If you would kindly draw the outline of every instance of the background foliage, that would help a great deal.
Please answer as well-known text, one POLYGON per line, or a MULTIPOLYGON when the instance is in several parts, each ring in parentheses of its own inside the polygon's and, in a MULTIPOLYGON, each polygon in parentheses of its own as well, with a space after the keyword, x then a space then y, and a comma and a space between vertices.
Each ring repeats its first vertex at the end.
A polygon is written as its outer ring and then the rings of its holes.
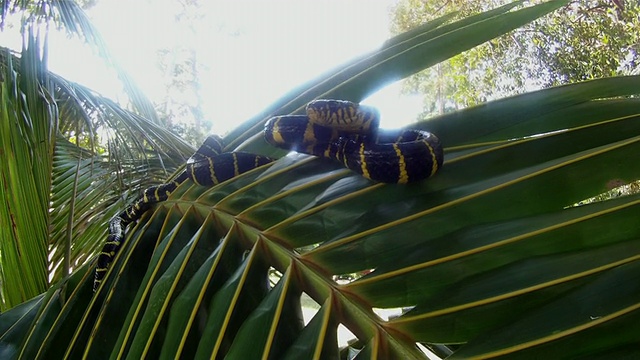
MULTIPOLYGON (((424 107, 423 118, 483 103, 489 100, 552 86, 611 76, 637 74, 640 39, 637 29, 640 25, 640 6, 637 2, 627 1, 580 0, 571 2, 565 7, 518 29, 455 56, 406 80, 405 91, 424 94, 424 107)), ((469 16, 509 2, 503 0, 495 1, 445 1, 400 0, 393 9, 392 31, 396 33, 404 32, 424 22, 455 11, 457 18, 469 16)))

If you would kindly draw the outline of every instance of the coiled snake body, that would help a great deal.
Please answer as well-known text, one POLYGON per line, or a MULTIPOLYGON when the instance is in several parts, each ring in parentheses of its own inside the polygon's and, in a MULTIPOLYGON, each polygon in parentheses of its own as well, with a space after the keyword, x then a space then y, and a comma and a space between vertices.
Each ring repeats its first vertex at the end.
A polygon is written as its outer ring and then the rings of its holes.
MULTIPOLYGON (((437 172, 443 163, 443 150, 438 138, 429 132, 419 130, 379 131, 379 115, 376 109, 346 101, 336 100, 317 100, 308 104, 306 109, 307 115, 288 115, 272 117, 265 125, 264 136, 269 145, 336 160, 348 168, 367 178, 380 182, 402 184, 424 180, 437 172)), ((210 136, 196 152, 187 161, 186 169, 173 181, 146 189, 137 201, 113 218, 109 224, 109 235, 97 261, 93 290, 97 290, 123 241, 126 227, 131 223, 138 220, 153 204, 164 201, 180 184, 189 179, 202 186, 213 186, 273 160, 260 155, 243 152, 222 153, 222 140, 216 136, 210 136)))
POLYGON ((307 105, 307 115, 288 115, 271 118, 265 125, 265 139, 269 144, 282 148, 337 160, 346 167, 368 178, 379 182, 404 184, 423 180, 436 173, 443 163, 443 151, 439 139, 429 132, 418 130, 378 131, 379 115, 376 109, 341 100, 317 100, 307 105))

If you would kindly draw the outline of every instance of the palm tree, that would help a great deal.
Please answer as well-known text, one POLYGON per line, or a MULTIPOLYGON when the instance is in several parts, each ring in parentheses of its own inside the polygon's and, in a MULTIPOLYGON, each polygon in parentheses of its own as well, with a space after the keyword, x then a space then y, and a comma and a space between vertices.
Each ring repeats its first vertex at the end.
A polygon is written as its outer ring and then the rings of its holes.
POLYGON ((103 240, 108 219, 127 202, 126 195, 160 181, 174 170, 194 150, 159 124, 152 106, 110 56, 99 35, 74 1, 27 2, 23 1, 1 1, 3 23, 10 10, 22 14, 24 44, 20 54, 6 48, 0 48, 2 134, 0 138, 0 205, 0 284, 0 309, 4 310, 40 294, 69 274, 70 270, 83 264, 95 254, 103 240), (44 24, 55 22, 64 26, 70 33, 82 35, 117 71, 131 102, 131 110, 125 110, 113 102, 80 85, 48 72, 46 64, 47 40, 44 24))
MULTIPOLYGON (((2 354, 9 358, 118 357, 179 358, 425 358, 421 345, 441 357, 462 358, 521 357, 637 357, 639 301, 638 195, 582 205, 580 201, 605 191, 608 187, 640 177, 640 170, 634 163, 640 132, 638 124, 640 81, 639 76, 604 79, 548 89, 504 99, 418 123, 415 127, 435 132, 445 144, 445 168, 431 180, 408 186, 375 184, 327 160, 291 153, 275 162, 208 189, 186 181, 165 201, 150 211, 129 231, 126 242, 98 293, 92 294, 93 265, 87 262, 43 294, 1 315, 2 354), (339 348, 336 333, 343 324, 356 338, 346 346, 339 348), (395 317, 380 317, 393 310, 395 317)), ((238 149, 278 157, 285 154, 266 145, 260 133, 265 120, 275 114, 299 113, 306 102, 319 97, 359 101, 377 89, 532 20, 567 3, 554 1, 517 10, 515 3, 453 23, 441 18, 388 41, 377 51, 361 57, 296 90, 227 136, 227 150, 238 149)))

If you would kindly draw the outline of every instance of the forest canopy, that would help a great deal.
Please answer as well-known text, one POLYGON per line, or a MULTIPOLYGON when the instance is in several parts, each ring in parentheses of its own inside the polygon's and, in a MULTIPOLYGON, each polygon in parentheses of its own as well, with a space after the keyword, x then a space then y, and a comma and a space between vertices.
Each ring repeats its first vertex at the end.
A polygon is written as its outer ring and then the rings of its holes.
MULTIPOLYGON (((420 118, 436 115, 475 105, 494 99, 547 87, 612 76, 637 74, 639 70, 638 55, 640 44, 640 5, 636 2, 592 0, 575 1, 531 23, 462 53, 405 80, 405 92, 424 94, 424 110, 420 118)), ((397 34, 444 15, 455 12, 455 18, 462 18, 512 2, 507 0, 469 1, 400 0, 392 10, 391 31, 397 34)))

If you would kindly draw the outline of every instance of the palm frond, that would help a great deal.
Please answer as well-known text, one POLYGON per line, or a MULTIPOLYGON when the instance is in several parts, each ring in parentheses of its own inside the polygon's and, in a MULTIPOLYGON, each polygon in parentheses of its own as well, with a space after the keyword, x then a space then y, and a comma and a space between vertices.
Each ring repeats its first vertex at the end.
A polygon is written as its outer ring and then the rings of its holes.
POLYGON ((119 194, 133 194, 153 184, 161 183, 182 164, 193 151, 192 147, 160 125, 137 114, 123 109, 117 104, 80 85, 66 80, 47 71, 39 35, 29 33, 20 56, 5 48, 0 48, 0 66, 4 80, 2 92, 2 113, 5 121, 2 142, 2 172, 3 199, 2 220, 3 228, 12 229, 0 235, 2 266, 0 274, 2 306, 4 310, 47 290, 50 280, 60 280, 68 272, 65 268, 76 267, 91 256, 103 239, 100 227, 122 204, 119 194), (97 200, 100 195, 108 196, 102 212, 83 212, 95 204, 86 203, 90 199, 97 200), (91 150, 70 149, 61 133, 78 141, 77 145, 91 150), (99 146, 106 140, 109 152, 99 146), (52 279, 48 276, 51 269, 57 269, 52 279), (70 232, 64 229, 69 223, 74 230, 70 232), (84 202, 75 197, 87 195, 84 202), (108 155, 98 157, 100 151, 108 155), (19 281, 23 277, 32 279, 19 281), (95 189, 99 185, 105 189, 95 189), (82 192, 89 191, 91 196, 82 192))
MULTIPOLYGON (((0 181, 2 210, 0 210, 0 225, 3 230, 0 239, 0 258, 2 265, 1 279, 2 283, 2 307, 19 303, 39 294, 47 285, 47 244, 48 230, 49 186, 51 179, 51 149, 54 143, 52 136, 58 117, 57 107, 40 81, 41 57, 35 37, 23 51, 24 56, 22 61, 15 63, 11 60, 0 64, 0 73, 3 79, 0 85, 0 112, 3 126, 0 136, 0 181), (24 76, 17 76, 17 68, 23 72, 24 76)), ((5 59, 12 59, 5 51, 5 59)))
MULTIPOLYGON (((301 357, 340 357, 334 338, 339 324, 346 326, 358 339, 351 349, 385 358, 420 358, 416 342, 438 351, 436 344, 466 344, 453 353, 453 358, 497 357, 502 355, 538 357, 548 354, 579 357, 595 353, 634 354, 629 345, 636 341, 639 292, 632 284, 639 275, 639 229, 635 226, 640 199, 638 195, 576 207, 575 202, 605 188, 612 179, 639 179, 640 171, 632 162, 640 144, 639 105, 636 98, 607 100, 607 87, 591 82, 590 109, 602 114, 614 103, 620 112, 594 120, 580 111, 585 103, 575 103, 567 96, 562 106, 554 96, 536 104, 545 107, 555 103, 556 111, 585 119, 564 131, 541 134, 495 126, 493 117, 469 118, 465 124, 479 126, 478 121, 516 136, 487 145, 481 132, 467 144, 464 155, 447 146, 445 167, 437 177, 415 186, 376 185, 331 162, 303 155, 290 154, 274 164, 210 189, 186 184, 131 231, 128 246, 118 258, 105 287, 88 306, 67 355, 99 356, 106 348, 135 357, 301 357), (309 295, 321 307, 310 322, 303 323, 301 299, 309 295), (377 316, 378 309, 395 310, 400 315, 389 320, 377 316), (284 275, 270 286, 271 268, 284 275), (617 336, 607 335, 613 325, 617 336), (122 312, 122 303, 132 305, 122 312)), ((556 114, 524 114, 520 117, 544 127, 555 125, 556 114)), ((539 92, 493 104, 496 115, 525 99, 537 99, 539 92)), ((606 79, 622 88, 626 82, 640 84, 640 77, 606 79)), ((78 292, 90 291, 91 270, 78 292)), ((568 95, 582 84, 560 88, 568 95)))

